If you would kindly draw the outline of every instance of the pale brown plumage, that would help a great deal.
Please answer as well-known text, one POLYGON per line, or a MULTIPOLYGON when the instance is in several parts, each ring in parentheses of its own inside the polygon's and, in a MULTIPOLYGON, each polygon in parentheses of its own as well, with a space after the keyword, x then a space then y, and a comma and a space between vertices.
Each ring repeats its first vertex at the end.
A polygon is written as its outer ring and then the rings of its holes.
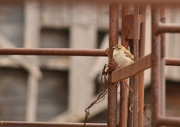
POLYGON ((117 46, 113 47, 114 48, 113 55, 114 60, 118 66, 120 68, 124 67, 133 63, 134 61, 134 57, 129 50, 127 50, 124 46, 120 45, 115 45, 117 46))

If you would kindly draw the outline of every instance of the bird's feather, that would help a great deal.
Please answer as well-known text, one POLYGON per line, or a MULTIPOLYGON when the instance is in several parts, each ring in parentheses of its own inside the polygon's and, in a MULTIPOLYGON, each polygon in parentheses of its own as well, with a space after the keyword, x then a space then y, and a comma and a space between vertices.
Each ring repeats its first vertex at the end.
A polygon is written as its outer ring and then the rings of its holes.
POLYGON ((116 45, 118 46, 115 46, 115 48, 113 52, 113 56, 114 60, 118 66, 120 68, 124 67, 133 63, 134 63, 134 57, 129 50, 127 50, 124 46, 120 45, 116 45))
POLYGON ((125 49, 123 50, 125 55, 125 56, 131 58, 129 59, 134 60, 134 57, 129 50, 125 49))

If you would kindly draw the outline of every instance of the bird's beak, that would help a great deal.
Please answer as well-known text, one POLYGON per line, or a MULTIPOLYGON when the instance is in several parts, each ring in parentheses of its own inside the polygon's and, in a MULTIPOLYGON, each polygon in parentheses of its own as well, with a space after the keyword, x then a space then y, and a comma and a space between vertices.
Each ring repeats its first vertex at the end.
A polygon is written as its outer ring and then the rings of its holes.
POLYGON ((112 47, 112 49, 115 49, 117 47, 112 47))

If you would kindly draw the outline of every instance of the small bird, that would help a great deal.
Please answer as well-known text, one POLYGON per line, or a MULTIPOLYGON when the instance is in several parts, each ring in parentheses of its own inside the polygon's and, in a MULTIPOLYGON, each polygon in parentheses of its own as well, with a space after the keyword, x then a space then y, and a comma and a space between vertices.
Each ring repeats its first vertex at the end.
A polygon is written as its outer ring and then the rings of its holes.
MULTIPOLYGON (((134 63, 134 57, 129 50, 127 50, 124 46, 120 45, 116 45, 115 47, 111 47, 114 49, 113 54, 113 58, 116 63, 118 66, 118 68, 122 68, 131 64, 134 63)), ((120 83, 125 85, 132 93, 134 93, 133 89, 127 84, 127 80, 123 80, 125 81, 120 81, 120 83)))
POLYGON ((120 45, 116 45, 115 47, 111 47, 114 49, 113 54, 113 58, 116 63, 120 69, 121 68, 122 68, 133 63, 134 63, 134 57, 129 50, 127 50, 124 46, 120 45))

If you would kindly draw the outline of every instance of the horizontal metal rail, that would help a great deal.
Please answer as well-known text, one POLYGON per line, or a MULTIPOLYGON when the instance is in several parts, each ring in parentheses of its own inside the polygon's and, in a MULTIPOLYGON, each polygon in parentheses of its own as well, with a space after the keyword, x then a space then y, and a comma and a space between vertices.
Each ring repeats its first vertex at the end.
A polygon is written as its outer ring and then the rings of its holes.
POLYGON ((62 48, 35 48, 31 49, 25 48, 0 48, 0 55, 53 55, 70 56, 107 56, 107 54, 105 50, 99 49, 78 49, 62 48))
POLYGON ((178 117, 158 117, 158 125, 161 126, 180 126, 180 118, 178 117))
POLYGON ((170 58, 166 59, 165 58, 166 65, 169 66, 180 66, 180 59, 174 59, 176 58, 172 59, 174 58, 168 59, 170 58))
MULTIPOLYGON (((14 122, 4 121, 0 121, 0 126, 3 127, 82 127, 85 125, 82 123, 57 123, 41 122, 36 122, 32 123, 24 122, 14 122)), ((91 123, 87 123, 86 126, 87 127, 107 127, 107 124, 99 124, 95 123, 97 124, 93 123, 95 124, 91 123)))
MULTIPOLYGON (((108 56, 107 52, 105 50, 101 49, 77 49, 61 48, 30 48, 32 49, 26 48, 0 48, 0 55, 47 55, 64 56, 105 56, 103 57, 108 56)), ((171 58, 167 58, 169 59, 166 59, 166 65, 173 66, 180 66, 180 59, 171 58)))
POLYGON ((158 23, 157 25, 156 32, 157 34, 166 33, 180 33, 180 24, 173 24, 167 23, 169 24, 158 23))

